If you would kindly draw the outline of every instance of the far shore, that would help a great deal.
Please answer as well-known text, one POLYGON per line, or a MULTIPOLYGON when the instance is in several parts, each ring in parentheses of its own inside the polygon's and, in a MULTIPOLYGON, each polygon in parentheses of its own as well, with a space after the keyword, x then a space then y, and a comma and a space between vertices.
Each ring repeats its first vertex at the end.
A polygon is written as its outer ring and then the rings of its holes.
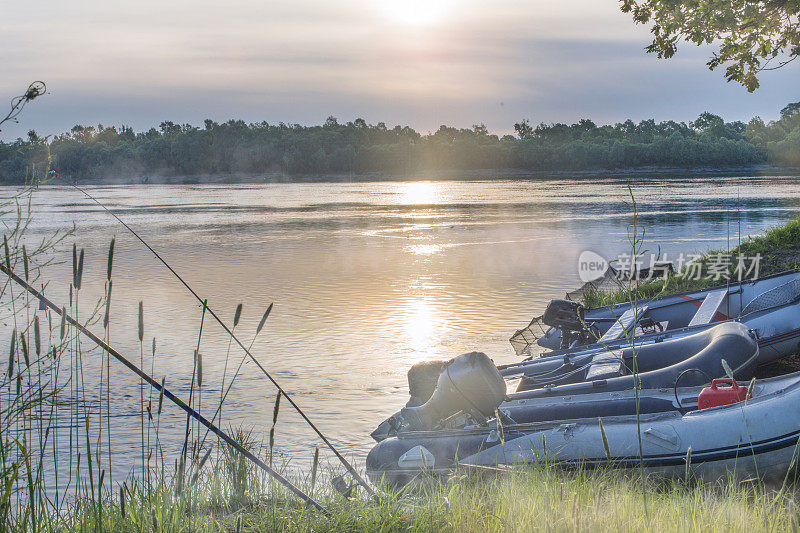
POLYGON ((489 180, 562 179, 566 178, 591 179, 605 178, 622 179, 630 177, 645 178, 707 178, 730 177, 800 177, 800 167, 781 167, 769 165, 756 165, 737 167, 642 167, 626 169, 604 169, 536 171, 513 169, 453 170, 414 171, 405 175, 396 173, 334 173, 312 174, 289 174, 281 172, 269 172, 249 174, 235 173, 188 175, 160 175, 156 174, 127 177, 82 178, 63 175, 52 184, 75 183, 93 185, 130 185, 153 184, 184 185, 207 184, 307 183, 326 183, 382 181, 471 180, 489 180))

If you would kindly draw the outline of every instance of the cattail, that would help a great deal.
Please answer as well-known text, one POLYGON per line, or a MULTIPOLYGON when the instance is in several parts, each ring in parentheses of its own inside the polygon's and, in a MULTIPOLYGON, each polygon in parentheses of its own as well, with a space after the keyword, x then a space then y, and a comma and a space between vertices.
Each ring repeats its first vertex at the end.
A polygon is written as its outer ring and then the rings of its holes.
POLYGON ((16 337, 16 329, 13 330, 11 340, 9 356, 9 360, 7 374, 9 378, 13 378, 14 372, 15 349, 16 337))
POLYGON ((27 343, 24 336, 20 333, 20 341, 21 347, 26 365, 28 367, 30 367, 30 360, 28 350, 27 343))
POLYGON ((144 333, 144 327, 143 306, 143 302, 141 301, 139 302, 138 321, 138 337, 141 343, 143 341, 144 333))
POLYGON ((125 485, 124 481, 119 491, 120 495, 120 508, 121 516, 124 520, 126 517, 126 510, 125 485))
POLYGON ((21 376, 19 373, 16 378, 16 393, 18 397, 20 395, 22 382, 21 376))
POLYGON ((283 393, 279 390, 276 397, 273 410, 273 426, 275 425, 277 421, 280 408, 280 403, 282 394, 283 393))
POLYGON ((161 386, 158 403, 158 407, 157 414, 160 415, 162 410, 163 405, 163 401, 165 384, 165 378, 162 378, 161 386))
POLYGON ((258 335, 264 326, 265 323, 272 309, 273 305, 273 303, 271 303, 268 307, 261 319, 256 331, 256 336, 258 335))
POLYGON ((107 279, 110 283, 112 274, 113 260, 115 241, 115 237, 112 237, 109 248, 107 260, 107 279))
POLYGON ((605 430, 601 418, 598 418, 598 421, 603 445, 607 460, 611 460, 610 448, 605 430))
POLYGON ((62 340, 65 338, 66 330, 66 311, 65 307, 62 306, 61 312, 60 333, 60 337, 62 340))
POLYGON ((319 461, 319 448, 315 446, 315 451, 312 463, 311 476, 311 492, 313 493, 316 481, 319 461))
POLYGON ((153 337, 152 344, 152 353, 153 357, 155 357, 156 349, 156 339, 157 338, 153 337))
POLYGON ((77 248, 75 243, 73 243, 72 254, 72 259, 73 259, 72 263, 73 281, 72 285, 77 287, 77 266, 78 262, 77 255, 77 248))
POLYGON ((80 290, 82 283, 82 279, 84 260, 84 249, 82 248, 80 252, 77 266, 76 275, 76 281, 75 286, 76 290, 80 290))
POLYGON ((235 328, 238 324, 241 317, 242 310, 243 308, 243 304, 239 303, 236 308, 235 312, 234 317, 233 327, 235 328))
POLYGON ((23 244, 22 248, 23 260, 24 272, 25 280, 28 281, 29 279, 29 263, 26 246, 23 244))
POLYGON ((39 319, 39 315, 34 315, 34 332, 35 348, 37 356, 40 356, 41 352, 41 340, 39 319))
POLYGON ((196 369, 197 377, 197 382, 199 387, 202 387, 203 379, 202 355, 199 351, 195 350, 196 369))
POLYGON ((103 322, 104 328, 107 328, 109 324, 110 314, 110 306, 113 283, 110 279, 108 283, 105 306, 105 312, 103 322))
POLYGON ((269 435, 270 462, 272 464, 273 451, 274 445, 274 440, 276 425, 280 408, 280 403, 282 392, 279 390, 276 397, 273 410, 273 420, 269 435))
POLYGON ((10 253, 7 238, 4 234, 3 240, 3 244, 5 257, 6 265, 8 272, 12 272, 11 265, 10 253))

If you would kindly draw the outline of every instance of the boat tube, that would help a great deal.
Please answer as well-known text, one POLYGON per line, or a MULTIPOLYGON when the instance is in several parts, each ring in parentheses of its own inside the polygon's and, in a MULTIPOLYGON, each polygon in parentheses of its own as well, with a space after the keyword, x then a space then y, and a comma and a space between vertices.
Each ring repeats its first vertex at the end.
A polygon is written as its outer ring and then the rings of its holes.
POLYGON ((674 385, 680 375, 686 373, 686 384, 692 385, 710 382, 709 376, 717 376, 726 374, 720 360, 724 359, 737 379, 749 379, 755 370, 760 348, 743 324, 734 322, 726 322, 688 336, 667 341, 613 351, 599 352, 580 358, 576 361, 566 358, 558 368, 541 370, 534 364, 525 367, 517 392, 546 387, 549 394, 573 394, 583 390, 592 390, 602 386, 605 390, 621 390, 634 387, 634 369, 638 374, 640 387, 650 389, 674 385))

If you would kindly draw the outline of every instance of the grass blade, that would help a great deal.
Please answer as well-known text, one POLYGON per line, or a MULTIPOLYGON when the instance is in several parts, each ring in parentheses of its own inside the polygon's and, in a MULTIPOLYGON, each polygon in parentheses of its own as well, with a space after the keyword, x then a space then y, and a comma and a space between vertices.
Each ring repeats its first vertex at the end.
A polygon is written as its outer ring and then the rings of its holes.
POLYGON ((196 351, 196 360, 197 370, 196 368, 197 376, 197 383, 199 387, 202 387, 203 381, 203 373, 202 354, 196 351))
POLYGON ((160 415, 162 411, 165 383, 165 378, 162 378, 161 387, 159 396, 157 414, 160 415))
POLYGON ((29 281, 29 261, 26 247, 23 243, 22 248, 23 261, 24 271, 24 276, 26 281, 29 281))
POLYGON ((611 460, 610 448, 605 430, 601 418, 598 418, 598 421, 602 439, 604 449, 607 460, 611 460))
POLYGON ((735 379, 734 376, 733 372, 725 359, 721 359, 720 361, 724 371, 727 376, 731 379, 735 379))
POLYGON ((16 328, 12 333, 11 341, 10 346, 8 367, 7 374, 9 378, 13 378, 14 372, 15 353, 16 333, 16 328))
POLYGON ((684 482, 688 482, 691 471, 691 462, 692 446, 688 446, 685 458, 685 471, 684 482))
POLYGON ((311 489, 310 491, 313 495, 315 484, 316 484, 317 474, 319 462, 319 448, 315 446, 315 451, 312 464, 311 475, 311 489))

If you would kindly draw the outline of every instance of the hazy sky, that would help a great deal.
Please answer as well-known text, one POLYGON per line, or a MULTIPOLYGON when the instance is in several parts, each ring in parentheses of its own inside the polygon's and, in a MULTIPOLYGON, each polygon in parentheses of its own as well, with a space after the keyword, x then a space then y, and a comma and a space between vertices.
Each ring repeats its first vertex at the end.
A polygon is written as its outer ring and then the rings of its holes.
POLYGON ((508 132, 523 117, 535 122, 574 121, 585 116, 601 123, 644 118, 690 120, 706 109, 729 119, 774 118, 787 102, 800 100, 800 63, 762 75, 762 87, 752 95, 738 85, 725 82, 721 71, 709 72, 704 65, 711 51, 686 44, 672 60, 660 60, 642 50, 649 43, 647 27, 635 26, 614 0, 491 0, 315 0, 275 1, 231 0, 211 3, 204 0, 75 1, 6 2, 0 19, 1 105, 36 79, 46 80, 50 94, 32 103, 22 115, 23 124, 4 128, 0 138, 15 138, 33 127, 41 134, 58 133, 78 124, 130 125, 140 131, 167 119, 201 125, 203 119, 319 123, 331 114, 346 122, 360 116, 373 123, 408 124, 425 133, 445 124, 466 127, 483 121, 493 132, 508 132))

